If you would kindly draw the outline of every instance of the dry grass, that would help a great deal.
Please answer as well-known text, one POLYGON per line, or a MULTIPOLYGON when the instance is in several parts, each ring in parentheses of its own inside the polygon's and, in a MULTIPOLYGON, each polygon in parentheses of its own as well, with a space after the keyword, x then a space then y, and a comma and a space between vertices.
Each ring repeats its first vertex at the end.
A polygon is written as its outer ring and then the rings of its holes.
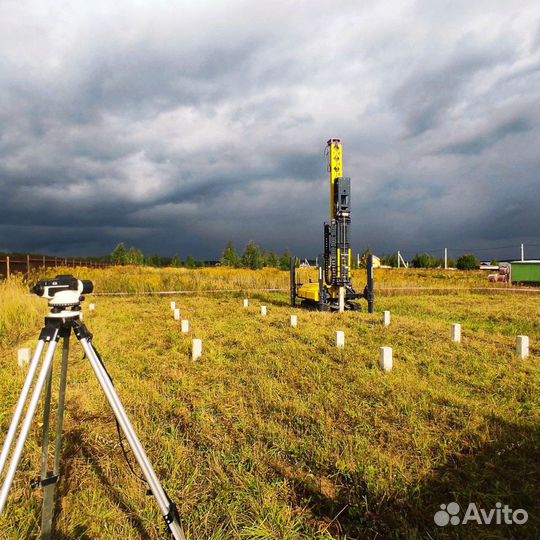
MULTIPOLYGON (((86 312, 86 321, 136 429, 171 497, 178 503, 188 536, 194 538, 453 538, 530 538, 538 536, 538 422, 538 299, 537 295, 466 294, 439 296, 378 297, 376 310, 391 309, 393 323, 386 329, 379 324, 380 316, 362 313, 328 314, 289 308, 286 294, 252 294, 250 308, 244 311, 240 295, 115 298, 96 298, 96 312, 86 312), (528 510, 530 518, 526 526, 477 526, 437 529, 432 518, 439 505, 454 500, 490 508, 498 501, 528 510), (393 345, 395 369, 386 375, 377 369, 378 351, 381 345, 393 345), (533 357, 522 361, 514 355, 515 334, 530 334, 533 357), (175 299, 193 326, 190 335, 181 334, 168 306, 175 299), (460 347, 449 341, 450 321, 463 323, 463 342, 460 347), (204 339, 203 357, 196 364, 190 361, 191 338, 204 339), (333 347, 335 330, 346 331, 345 350, 333 347), (299 329, 289 328, 289 314, 299 315, 299 329), (268 305, 268 317, 258 315, 261 303, 268 305)), ((129 474, 117 443, 112 416, 78 345, 74 343, 68 389, 65 445, 57 527, 60 538, 164 538, 163 521, 139 480, 129 474)), ((28 480, 39 473, 39 428, 34 426, 4 517, 0 518, 0 539, 37 537, 41 492, 29 490, 28 480)), ((24 376, 16 366, 14 343, 1 344, 0 429, 5 431, 24 376)), ((233 289, 222 269, 203 270, 207 288, 219 281, 233 289)), ((246 273, 234 278, 245 287, 246 273)), ((27 337, 33 323, 26 326, 20 335, 27 337)), ((268 275, 249 278, 267 283, 268 275)), ((397 284, 402 276, 387 278, 397 284)), ((152 270, 152 287, 158 283, 152 270)), ((428 275, 417 279, 436 280, 428 275)))
POLYGON ((43 317, 46 311, 46 305, 36 297, 29 294, 27 286, 23 282, 21 278, 13 278, 9 280, 0 281, 0 346, 14 344, 30 334, 32 331, 36 330, 43 321, 43 317))
MULTIPOLYGON (((201 292, 213 290, 289 289, 289 272, 267 267, 262 270, 234 269, 223 267, 196 269, 176 268, 160 268, 129 266, 102 269, 76 268, 75 273, 80 279, 91 279, 95 284, 97 292, 131 292, 182 291, 197 291, 201 292)), ((400 287, 465 287, 484 287, 501 288, 503 284, 490 284, 487 280, 487 273, 480 271, 455 271, 412 269, 375 269, 375 284, 377 288, 400 287)), ((31 279, 35 280, 58 273, 73 273, 73 267, 35 271, 31 279)), ((353 278, 359 290, 363 289, 366 279, 366 270, 353 270, 353 278)), ((299 273, 303 281, 317 280, 317 272, 313 269, 300 269, 299 273)))

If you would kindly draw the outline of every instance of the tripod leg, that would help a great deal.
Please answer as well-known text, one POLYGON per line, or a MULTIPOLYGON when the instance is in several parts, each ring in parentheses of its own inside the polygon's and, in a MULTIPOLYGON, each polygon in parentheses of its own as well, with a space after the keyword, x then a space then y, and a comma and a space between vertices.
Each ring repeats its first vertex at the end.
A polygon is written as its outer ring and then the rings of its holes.
POLYGON ((33 391, 27 411, 22 426, 4 482, 0 491, 0 516, 5 506, 11 485, 13 481, 31 425, 49 370, 57 344, 59 331, 58 329, 54 329, 35 387, 33 391))
POLYGON ((30 364, 26 379, 24 384, 7 434, 2 449, 0 456, 0 475, 1 475, 6 464, 10 449, 14 439, 24 408, 27 399, 30 391, 31 386, 36 374, 39 363, 45 344, 44 339, 39 339, 34 355, 30 364))
POLYGON ((52 361, 49 368, 45 384, 45 390, 43 410, 43 419, 42 442, 42 458, 41 479, 44 479, 47 473, 48 458, 49 440, 50 411, 51 405, 52 377, 53 364, 54 362, 52 361))
POLYGON ((127 439, 141 469, 148 483, 169 528, 175 540, 184 540, 184 536, 175 507, 169 499, 160 483, 152 466, 139 440, 116 392, 109 376, 92 345, 88 340, 89 334, 87 329, 83 326, 75 329, 76 334, 89 360, 101 386, 127 439))
MULTIPOLYGON (((41 477, 43 489, 42 517, 41 518, 41 540, 47 540, 51 539, 53 515, 54 511, 55 489, 59 474, 60 456, 61 452, 65 395, 67 380, 67 372, 69 349, 69 330, 63 331, 63 339, 62 362, 59 395, 55 441, 54 463, 52 472, 47 471, 48 443, 45 448, 45 432, 44 435, 44 459, 41 477)), ((50 408, 50 386, 47 390, 50 408)), ((48 429, 48 422, 44 422, 44 430, 46 424, 48 429)))

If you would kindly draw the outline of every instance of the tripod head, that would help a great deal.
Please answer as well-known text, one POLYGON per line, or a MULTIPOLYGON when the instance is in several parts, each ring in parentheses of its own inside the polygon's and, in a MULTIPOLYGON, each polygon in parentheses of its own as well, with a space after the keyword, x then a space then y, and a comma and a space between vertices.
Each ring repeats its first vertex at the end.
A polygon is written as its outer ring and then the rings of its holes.
POLYGON ((83 294, 87 294, 93 292, 93 283, 88 280, 79 280, 71 275, 58 275, 53 279, 40 281, 33 286, 32 292, 40 297, 47 298, 49 307, 55 312, 61 311, 64 308, 77 308, 84 299, 83 294))

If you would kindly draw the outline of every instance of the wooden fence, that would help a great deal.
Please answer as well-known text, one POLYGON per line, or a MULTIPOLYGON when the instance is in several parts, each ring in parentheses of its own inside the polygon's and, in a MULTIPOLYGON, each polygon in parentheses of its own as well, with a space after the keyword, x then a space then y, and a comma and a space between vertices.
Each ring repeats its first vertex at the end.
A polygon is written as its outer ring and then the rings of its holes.
POLYGON ((113 265, 109 263, 87 260, 82 260, 73 258, 21 255, 23 256, 12 256, 0 257, 0 278, 8 278, 13 274, 22 274, 28 277, 32 269, 41 268, 41 269, 61 267, 77 267, 82 266, 92 268, 105 268, 113 265))

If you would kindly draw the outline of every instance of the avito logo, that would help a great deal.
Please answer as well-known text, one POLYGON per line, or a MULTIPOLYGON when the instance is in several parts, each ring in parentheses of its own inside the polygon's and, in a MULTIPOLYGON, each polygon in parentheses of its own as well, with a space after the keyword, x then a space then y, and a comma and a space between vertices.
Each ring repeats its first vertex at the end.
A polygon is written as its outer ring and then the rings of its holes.
POLYGON ((528 518, 528 513, 523 509, 512 510, 508 505, 497 502, 495 507, 487 510, 483 508, 479 509, 475 503, 469 503, 462 518, 459 516, 461 509, 457 502, 451 502, 448 504, 440 504, 441 509, 434 514, 434 520, 437 525, 442 527, 450 524, 455 526, 460 525, 465 525, 469 523, 483 524, 487 525, 492 524, 505 524, 510 525, 512 524, 521 525, 527 522, 528 518))

